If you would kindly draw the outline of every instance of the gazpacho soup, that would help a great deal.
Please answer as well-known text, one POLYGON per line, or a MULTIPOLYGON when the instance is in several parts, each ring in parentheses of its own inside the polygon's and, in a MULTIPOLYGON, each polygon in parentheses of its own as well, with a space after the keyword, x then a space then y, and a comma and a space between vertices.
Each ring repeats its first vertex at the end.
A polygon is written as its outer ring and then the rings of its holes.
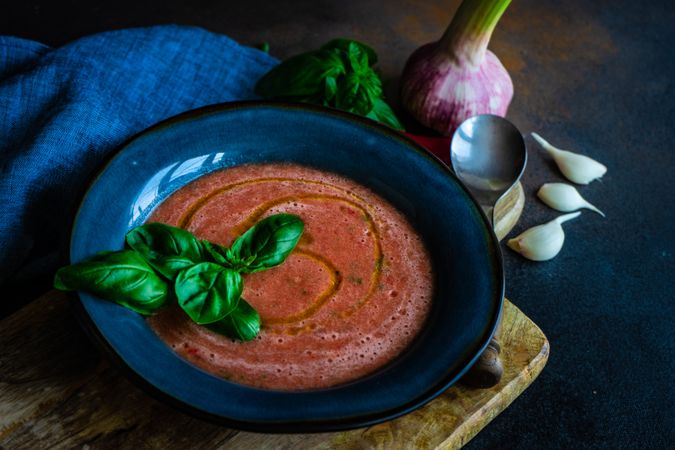
POLYGON ((200 238, 226 246, 259 220, 280 212, 298 215, 305 223, 304 232, 296 248, 284 263, 270 270, 245 275, 243 296, 260 314, 262 325, 260 335, 248 342, 233 340, 194 323, 176 306, 166 308, 148 319, 153 330, 182 357, 204 370, 237 383, 263 388, 283 390, 303 390, 329 387, 354 380, 377 371, 397 357, 411 342, 424 324, 431 305, 433 276, 429 257, 421 239, 402 214, 386 201, 368 189, 342 176, 298 165, 276 163, 238 166, 206 175, 176 191, 153 212, 148 222, 161 222, 187 229, 200 238))

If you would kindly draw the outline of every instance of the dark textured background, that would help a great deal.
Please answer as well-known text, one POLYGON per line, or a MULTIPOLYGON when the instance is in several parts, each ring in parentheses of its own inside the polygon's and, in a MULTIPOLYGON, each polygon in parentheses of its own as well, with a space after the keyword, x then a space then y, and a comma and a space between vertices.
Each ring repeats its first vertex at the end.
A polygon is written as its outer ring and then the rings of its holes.
MULTIPOLYGON (((675 3, 668 1, 515 0, 500 23, 490 45, 514 78, 515 96, 508 117, 525 133, 535 130, 559 146, 586 153, 606 164, 610 170, 603 180, 579 189, 584 196, 607 214, 606 220, 590 212, 565 225, 567 242, 559 257, 547 263, 530 263, 506 249, 507 295, 546 332, 553 347, 548 365, 531 387, 466 447, 470 448, 672 448, 674 440, 675 362, 673 323, 675 316, 675 234, 672 172, 675 168, 675 3)), ((364 40, 377 50, 390 99, 395 102, 397 78, 408 55, 421 44, 438 38, 452 16, 458 0, 310 0, 287 2, 204 0, 128 1, 23 1, 3 5, 0 15, 0 34, 16 35, 56 46, 87 34, 112 29, 168 23, 199 25, 251 45, 269 41, 272 54, 282 58, 317 46, 332 37, 343 36, 364 40)), ((563 180, 552 165, 528 136, 530 162, 523 180, 529 200, 516 233, 557 215, 533 197, 542 182, 563 180)))

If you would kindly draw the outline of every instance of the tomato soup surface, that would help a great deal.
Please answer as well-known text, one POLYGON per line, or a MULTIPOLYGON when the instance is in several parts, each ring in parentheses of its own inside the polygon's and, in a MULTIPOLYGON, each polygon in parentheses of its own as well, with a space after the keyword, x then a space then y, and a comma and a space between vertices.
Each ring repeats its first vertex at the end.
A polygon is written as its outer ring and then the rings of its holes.
POLYGON ((429 258, 421 240, 400 212, 370 190, 346 178, 303 166, 276 163, 239 166, 204 176, 178 190, 154 211, 148 222, 162 222, 187 229, 198 237, 226 246, 263 217, 282 212, 298 215, 305 223, 304 233, 296 248, 283 264, 265 271, 244 275, 244 297, 261 315, 262 327, 259 337, 249 342, 235 341, 195 324, 175 305, 147 319, 153 330, 181 356, 206 371, 242 384, 278 390, 302 390, 329 387, 357 379, 374 372, 397 357, 420 331, 430 309, 433 278, 429 258))

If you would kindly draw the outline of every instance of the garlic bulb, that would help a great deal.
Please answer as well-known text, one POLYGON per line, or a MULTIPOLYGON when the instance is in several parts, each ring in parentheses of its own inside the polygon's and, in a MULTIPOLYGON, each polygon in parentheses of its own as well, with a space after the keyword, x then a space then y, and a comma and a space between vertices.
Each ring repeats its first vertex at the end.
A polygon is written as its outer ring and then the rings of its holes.
POLYGON ((575 211, 582 208, 589 209, 605 217, 605 214, 593 205, 584 199, 574 187, 565 183, 546 183, 537 191, 537 196, 548 206, 559 211, 566 212, 575 211))
POLYGON ((604 165, 596 161, 589 157, 557 148, 553 146, 536 133, 532 133, 532 137, 552 156, 563 175, 570 180, 579 184, 587 184, 596 179, 600 178, 606 173, 607 169, 604 165))
POLYGON ((507 244, 510 248, 527 258, 534 261, 544 261, 549 260, 556 256, 562 248, 565 237, 561 224, 577 217, 582 213, 577 212, 560 216, 553 220, 547 223, 533 227, 525 231, 515 238, 509 240, 507 244))
POLYGON ((514 88, 510 75, 496 55, 487 48, 496 25, 512 0, 463 0, 444 34, 438 41, 426 44, 416 50, 408 59, 400 78, 400 97, 402 105, 418 122, 450 137, 459 125, 470 117, 481 114, 492 114, 504 117, 513 97, 514 88))

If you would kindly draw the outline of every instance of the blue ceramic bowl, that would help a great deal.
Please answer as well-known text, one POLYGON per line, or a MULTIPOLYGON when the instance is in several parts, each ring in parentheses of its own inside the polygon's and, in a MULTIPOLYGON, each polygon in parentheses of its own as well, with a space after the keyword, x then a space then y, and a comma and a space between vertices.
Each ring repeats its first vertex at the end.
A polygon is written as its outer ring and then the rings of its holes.
POLYGON ((287 392, 259 389, 236 384, 206 373, 179 357, 155 335, 140 315, 115 304, 84 293, 79 295, 87 329, 104 350, 144 389, 193 414, 240 429, 275 432, 300 432, 338 430, 370 425, 405 414, 431 400, 461 377, 485 348, 497 324, 503 299, 504 278, 499 244, 478 205, 446 166, 419 146, 390 129, 352 115, 321 108, 275 103, 244 102, 212 106, 183 114, 148 129, 122 146, 99 172, 84 197, 74 222, 70 250, 72 262, 79 262, 98 251, 121 248, 126 231, 145 222, 154 207, 184 185, 209 172, 247 163, 289 161, 342 174, 374 190, 404 213, 426 243, 437 278, 431 314, 423 330, 406 352, 386 367, 371 376, 333 388, 299 392, 287 392))

